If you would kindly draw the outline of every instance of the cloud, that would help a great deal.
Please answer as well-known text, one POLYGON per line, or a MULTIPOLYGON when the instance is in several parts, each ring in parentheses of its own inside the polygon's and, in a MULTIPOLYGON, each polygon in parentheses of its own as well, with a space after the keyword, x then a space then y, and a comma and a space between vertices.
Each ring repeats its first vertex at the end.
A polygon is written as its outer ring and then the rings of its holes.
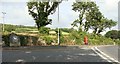
POLYGON ((100 1, 96 1, 97 5, 98 5, 100 10, 103 14, 104 16, 110 19, 116 20, 117 22, 118 18, 118 1, 120 0, 98 0, 100 1))
POLYGON ((30 0, 0 0, 0 2, 28 2, 30 0))
POLYGON ((34 22, 34 21, 30 15, 28 13, 27 7, 25 2, 4 2, 4 5, 2 5, 4 13, 5 12, 6 12, 5 19, 5 23, 9 24, 13 24, 26 25, 35 25, 34 22))
MULTIPOLYGON (((96 1, 97 5, 98 5, 100 10, 103 14, 103 15, 109 19, 110 19, 114 20, 118 22, 118 4, 119 0, 98 0, 100 1, 96 1)), ((111 30, 115 30, 116 29, 117 31, 118 27, 118 23, 115 27, 111 28, 111 30)), ((108 29, 106 29, 106 31, 102 33, 104 34, 108 31, 110 30, 108 29)))

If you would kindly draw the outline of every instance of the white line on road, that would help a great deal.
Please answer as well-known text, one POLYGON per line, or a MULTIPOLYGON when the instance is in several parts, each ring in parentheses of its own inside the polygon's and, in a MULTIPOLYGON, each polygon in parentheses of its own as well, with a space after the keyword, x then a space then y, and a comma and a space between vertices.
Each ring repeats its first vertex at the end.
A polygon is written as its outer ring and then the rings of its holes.
POLYGON ((30 51, 26 51, 27 52, 24 52, 28 54, 32 52, 30 51))
POLYGON ((94 56, 99 56, 97 54, 93 53, 87 55, 94 56))
POLYGON ((96 53, 102 58, 108 61, 109 62, 113 62, 111 61, 105 57, 95 50, 95 48, 92 48, 92 50, 96 53))
POLYGON ((94 48, 97 50, 102 54, 114 62, 116 62, 120 63, 120 62, 109 56, 103 52, 101 51, 96 47, 94 48))
POLYGON ((83 47, 85 48, 81 48, 79 49, 89 50, 92 48, 87 48, 83 47))
POLYGON ((19 59, 15 62, 24 62, 24 60, 23 59, 19 59))

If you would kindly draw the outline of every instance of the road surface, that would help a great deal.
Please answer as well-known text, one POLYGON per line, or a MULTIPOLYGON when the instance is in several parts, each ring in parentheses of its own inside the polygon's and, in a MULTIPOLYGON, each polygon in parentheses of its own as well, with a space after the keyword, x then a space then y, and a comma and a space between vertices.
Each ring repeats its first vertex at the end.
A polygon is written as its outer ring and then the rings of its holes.
POLYGON ((31 48, 33 47, 29 48, 25 47, 19 48, 19 51, 17 48, 13 50, 9 50, 3 49, 2 54, 2 61, 5 62, 108 62, 108 60, 103 58, 92 49, 94 47, 86 46, 52 46, 50 47, 35 47, 31 48))

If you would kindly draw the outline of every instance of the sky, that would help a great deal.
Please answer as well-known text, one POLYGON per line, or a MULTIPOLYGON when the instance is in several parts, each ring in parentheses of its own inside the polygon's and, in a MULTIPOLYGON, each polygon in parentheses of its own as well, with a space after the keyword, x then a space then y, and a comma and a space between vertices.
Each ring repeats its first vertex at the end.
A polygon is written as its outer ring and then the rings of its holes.
MULTIPOLYGON (((35 24, 33 18, 29 15, 26 2, 25 0, 1 0, 0 5, 0 23, 3 23, 3 16, 2 12, 5 12, 6 13, 4 17, 4 23, 9 24, 22 25, 31 26, 35 26, 35 24)), ((52 25, 48 25, 48 27, 55 28, 59 27, 64 28, 69 28, 71 27, 71 23, 76 19, 77 19, 79 14, 78 13, 73 11, 72 9, 72 5, 74 1, 75 2, 74 0, 66 0, 62 2, 59 6, 59 23, 58 20, 58 8, 55 13, 49 16, 50 19, 51 17, 52 21, 52 25)), ((119 0, 94 0, 102 13, 103 13, 103 15, 109 19, 114 19, 112 20, 118 21, 118 4, 119 0)), ((116 29, 116 30, 118 29, 118 25, 110 29, 113 30, 111 29, 116 29)), ((108 29, 106 29, 106 31, 104 33, 108 31, 108 29)))

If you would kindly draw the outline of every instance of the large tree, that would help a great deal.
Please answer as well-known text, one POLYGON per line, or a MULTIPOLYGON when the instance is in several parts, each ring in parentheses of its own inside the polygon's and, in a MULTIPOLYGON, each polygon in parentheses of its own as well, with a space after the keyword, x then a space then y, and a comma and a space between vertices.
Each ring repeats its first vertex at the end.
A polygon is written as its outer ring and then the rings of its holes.
POLYGON ((117 22, 116 22, 111 19, 109 19, 105 18, 99 10, 98 8, 97 11, 92 10, 92 11, 89 12, 86 16, 86 22, 87 26, 91 29, 93 29, 93 33, 95 34, 99 34, 105 30, 106 28, 110 28, 109 29, 117 24, 117 22))
POLYGON ((84 28, 84 31, 88 31, 90 29, 94 30, 93 31, 93 33, 98 34, 102 32, 107 28, 110 28, 116 25, 116 22, 112 20, 110 20, 104 17, 100 11, 99 12, 99 7, 97 6, 95 2, 75 2, 77 3, 73 3, 72 7, 73 5, 73 9, 76 13, 76 11, 79 12, 79 18, 72 23, 73 26, 77 26, 79 30, 79 31, 83 31, 84 28))
POLYGON ((35 0, 37 1, 34 0, 33 1, 27 2, 28 10, 29 14, 32 15, 32 16, 34 19, 38 29, 41 27, 45 26, 49 24, 51 24, 52 20, 53 19, 48 19, 48 17, 49 15, 54 13, 56 10, 56 9, 60 2, 43 2, 39 0, 35 0))
MULTIPOLYGON (((88 13, 89 15, 89 12, 97 12, 95 13, 99 12, 98 6, 93 2, 75 2, 77 3, 73 3, 72 7, 73 5, 73 9, 72 10, 76 11, 74 12, 79 12, 79 18, 75 20, 72 24, 74 26, 80 27, 79 28, 79 30, 82 31, 82 27, 84 26, 84 30, 87 31, 88 31, 88 27, 89 27, 87 22, 88 22, 86 19, 88 13)), ((99 14, 99 17, 102 16, 100 12, 99 14)), ((95 16, 95 15, 94 14, 94 16, 95 16)), ((96 18, 97 18, 97 17, 96 16, 96 18)))

